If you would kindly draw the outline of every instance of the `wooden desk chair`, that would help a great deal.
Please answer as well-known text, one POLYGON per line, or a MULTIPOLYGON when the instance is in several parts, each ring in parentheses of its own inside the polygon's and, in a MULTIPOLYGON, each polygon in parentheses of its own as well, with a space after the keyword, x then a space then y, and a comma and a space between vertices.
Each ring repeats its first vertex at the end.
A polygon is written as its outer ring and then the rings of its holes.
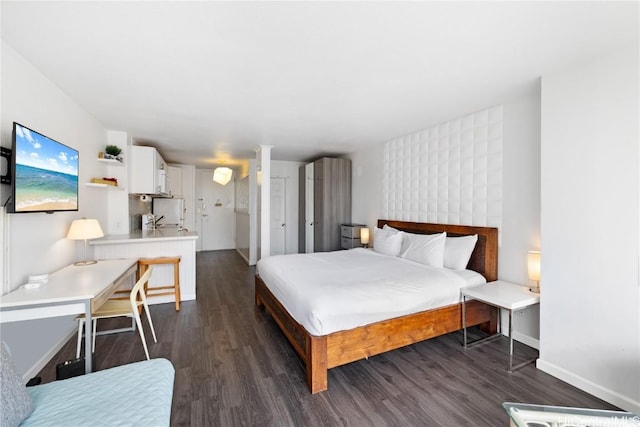
MULTIPOLYGON (((150 359, 139 312, 143 306, 153 336, 154 342, 158 342, 150 315, 144 288, 152 273, 153 269, 149 267, 136 283, 130 293, 128 300, 116 299, 108 300, 94 312, 92 312, 93 334, 92 351, 95 351, 95 342, 97 322, 98 319, 121 317, 131 317, 135 320, 145 352, 147 360, 150 359)), ((82 335, 82 328, 85 323, 85 316, 81 315, 77 317, 79 324, 78 330, 77 351, 77 359, 80 355, 82 335)))

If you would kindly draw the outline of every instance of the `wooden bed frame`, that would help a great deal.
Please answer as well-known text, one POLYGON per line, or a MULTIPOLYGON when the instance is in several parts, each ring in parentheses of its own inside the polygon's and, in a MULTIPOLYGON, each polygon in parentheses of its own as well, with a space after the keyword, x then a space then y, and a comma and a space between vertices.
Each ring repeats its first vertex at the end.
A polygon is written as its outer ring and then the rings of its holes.
MULTIPOLYGON (((259 275, 255 277, 255 302, 258 307, 264 305, 306 365, 306 380, 311 393, 317 393, 328 389, 328 369, 372 356, 438 336, 462 329, 462 307, 460 303, 378 322, 349 330, 336 332, 322 336, 311 335, 292 317, 267 287, 259 275)), ((498 230, 494 228, 379 220, 377 226, 381 228, 386 224, 397 229, 418 234, 431 234, 446 231, 449 236, 457 236, 478 234, 478 241, 467 268, 479 272, 489 281, 497 280, 497 264, 498 230)), ((476 301, 466 303, 466 326, 480 325, 492 334, 497 331, 497 310, 493 307, 476 301)))

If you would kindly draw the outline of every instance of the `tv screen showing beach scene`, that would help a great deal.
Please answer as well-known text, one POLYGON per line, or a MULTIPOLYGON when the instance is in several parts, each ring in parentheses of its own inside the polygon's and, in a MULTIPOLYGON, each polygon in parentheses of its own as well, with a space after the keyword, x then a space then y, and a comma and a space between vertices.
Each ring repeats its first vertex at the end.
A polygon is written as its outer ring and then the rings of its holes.
POLYGON ((13 200, 14 212, 39 212, 72 211, 78 210, 78 168, 79 162, 78 151, 19 124, 14 122, 14 154, 15 158, 13 188, 13 200))

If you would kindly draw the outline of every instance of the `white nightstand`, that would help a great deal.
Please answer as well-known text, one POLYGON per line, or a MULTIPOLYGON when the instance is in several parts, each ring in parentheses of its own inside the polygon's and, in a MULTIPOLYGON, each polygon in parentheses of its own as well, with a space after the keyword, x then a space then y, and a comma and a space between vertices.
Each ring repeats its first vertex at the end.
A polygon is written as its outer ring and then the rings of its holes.
POLYGON ((509 357, 509 367, 508 372, 512 372, 517 369, 536 360, 534 359, 528 360, 514 367, 512 366, 513 358, 513 338, 512 323, 513 311, 526 308, 534 305, 540 303, 540 295, 530 292, 527 287, 510 283, 503 281, 495 281, 482 285, 461 289, 462 299, 463 344, 465 348, 502 335, 498 334, 469 343, 467 343, 466 318, 466 309, 465 304, 467 299, 475 299, 496 307, 509 310, 509 336, 510 340, 509 357))

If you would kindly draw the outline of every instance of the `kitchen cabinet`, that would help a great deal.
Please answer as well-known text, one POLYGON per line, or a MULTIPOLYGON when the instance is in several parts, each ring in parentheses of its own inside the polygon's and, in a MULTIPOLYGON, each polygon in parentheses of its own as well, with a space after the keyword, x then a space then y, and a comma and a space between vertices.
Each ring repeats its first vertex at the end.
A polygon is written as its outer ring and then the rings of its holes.
POLYGON ((130 154, 131 173, 130 186, 130 193, 137 194, 157 194, 166 195, 166 177, 167 165, 158 152, 154 147, 140 146, 132 146, 130 154))
POLYGON ((169 165, 167 167, 166 187, 166 191, 169 196, 181 197, 184 195, 182 177, 182 167, 169 165))

